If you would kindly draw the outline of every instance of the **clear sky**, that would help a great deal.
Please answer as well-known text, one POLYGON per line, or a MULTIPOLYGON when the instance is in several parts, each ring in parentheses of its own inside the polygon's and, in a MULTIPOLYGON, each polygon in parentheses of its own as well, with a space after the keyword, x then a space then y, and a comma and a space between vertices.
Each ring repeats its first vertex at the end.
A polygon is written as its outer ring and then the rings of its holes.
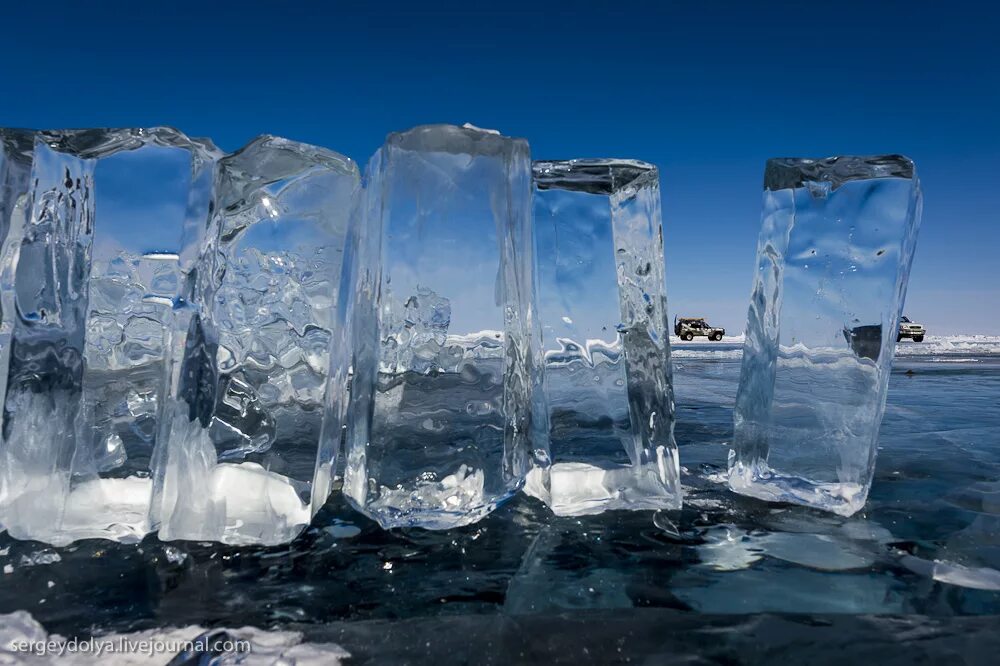
POLYGON ((769 157, 900 152, 914 158, 923 183, 926 208, 905 310, 935 333, 1000 333, 1000 29, 1000 9, 987 2, 628 2, 421 2, 407 8, 387 2, 222 3, 203 0, 197 3, 19 2, 3 8, 0 44, 0 126, 49 127, 174 125, 192 136, 210 136, 223 148, 232 151, 264 131, 329 147, 364 163, 388 132, 430 122, 471 123, 529 139, 535 158, 616 157, 644 159, 661 166, 663 185, 667 274, 671 314, 702 314, 736 334, 743 330, 754 262, 764 161, 769 157))

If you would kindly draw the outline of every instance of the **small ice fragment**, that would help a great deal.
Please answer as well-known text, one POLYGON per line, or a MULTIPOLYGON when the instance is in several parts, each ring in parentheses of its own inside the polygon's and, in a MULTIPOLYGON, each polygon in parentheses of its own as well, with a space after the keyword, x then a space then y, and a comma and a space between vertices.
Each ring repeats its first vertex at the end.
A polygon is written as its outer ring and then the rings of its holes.
POLYGON ((677 539, 681 537, 679 529, 669 517, 665 511, 660 510, 655 512, 653 516, 653 521, 654 525, 670 537, 677 539))
POLYGON ((44 565, 56 563, 62 560, 61 556, 57 553, 52 551, 37 551, 27 555, 23 555, 20 560, 20 566, 29 566, 44 565))
POLYGON ((188 557, 187 553, 174 546, 166 546, 164 549, 164 554, 168 561, 174 564, 182 564, 188 557))
POLYGON ((930 577, 937 581, 966 588, 991 591, 1000 591, 1000 571, 989 567, 974 567, 966 566, 944 560, 927 560, 906 554, 901 557, 901 561, 907 568, 916 573, 930 577))

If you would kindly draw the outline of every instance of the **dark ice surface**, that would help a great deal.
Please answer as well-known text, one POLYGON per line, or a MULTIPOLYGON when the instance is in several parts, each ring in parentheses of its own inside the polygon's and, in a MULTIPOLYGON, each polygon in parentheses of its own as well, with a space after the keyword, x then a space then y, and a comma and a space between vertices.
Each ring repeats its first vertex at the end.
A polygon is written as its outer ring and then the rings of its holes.
POLYGON ((497 616, 481 615, 384 621, 336 622, 310 631, 310 639, 337 643, 351 653, 350 664, 389 664, 458 663, 500 665, 524 663, 559 664, 831 664, 842 666, 862 657, 876 664, 993 664, 1000 642, 995 617, 963 617, 949 618, 830 615, 704 615, 655 607, 628 611, 592 610, 533 616, 497 616))
POLYGON ((739 372, 739 343, 675 343, 674 366, 686 507, 678 512, 614 512, 578 518, 553 518, 538 501, 519 495, 478 524, 438 533, 412 528, 385 532, 334 496, 301 539, 281 548, 245 548, 147 539, 138 546, 87 540, 62 549, 0 537, 0 613, 28 610, 49 632, 78 637, 187 625, 298 630, 309 640, 338 643, 353 655, 349 663, 677 663, 758 663, 790 658, 818 663, 844 663, 861 656, 886 662, 989 663, 1000 649, 1000 345, 938 347, 902 343, 892 375, 874 486, 866 509, 849 519, 789 505, 770 505, 731 494, 721 482, 732 434, 732 408, 739 372))

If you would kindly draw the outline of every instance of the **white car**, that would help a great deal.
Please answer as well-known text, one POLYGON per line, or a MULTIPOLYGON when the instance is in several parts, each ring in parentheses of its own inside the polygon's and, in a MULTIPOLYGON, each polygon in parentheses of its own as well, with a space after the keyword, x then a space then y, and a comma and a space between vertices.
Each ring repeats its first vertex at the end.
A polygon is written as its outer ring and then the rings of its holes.
POLYGON ((910 338, 915 342, 922 342, 925 335, 925 329, 923 325, 912 322, 908 317, 903 316, 900 321, 899 330, 897 336, 897 342, 905 338, 910 338))

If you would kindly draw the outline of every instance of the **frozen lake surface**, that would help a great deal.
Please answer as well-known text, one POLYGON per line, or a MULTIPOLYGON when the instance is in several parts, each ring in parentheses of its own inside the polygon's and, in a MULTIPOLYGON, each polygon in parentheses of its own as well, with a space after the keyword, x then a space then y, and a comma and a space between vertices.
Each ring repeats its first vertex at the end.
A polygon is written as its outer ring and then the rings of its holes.
POLYGON ((592 517, 555 518, 536 500, 520 495, 477 524, 444 532, 404 529, 386 532, 355 512, 336 494, 301 538, 284 547, 248 548, 147 539, 132 546, 93 540, 57 549, 0 535, 0 613, 27 610, 48 632, 81 637, 180 627, 244 627, 301 632, 306 642, 338 645, 358 663, 385 661, 603 663, 627 659, 685 660, 685 655, 748 662, 794 656, 821 663, 854 655, 986 657, 1000 648, 1000 494, 1000 337, 958 336, 900 343, 891 379, 875 480, 867 507, 851 519, 785 505, 772 505, 731 494, 721 482, 732 435, 732 411, 740 364, 740 341, 672 343, 685 502, 681 512, 610 512, 592 517))

